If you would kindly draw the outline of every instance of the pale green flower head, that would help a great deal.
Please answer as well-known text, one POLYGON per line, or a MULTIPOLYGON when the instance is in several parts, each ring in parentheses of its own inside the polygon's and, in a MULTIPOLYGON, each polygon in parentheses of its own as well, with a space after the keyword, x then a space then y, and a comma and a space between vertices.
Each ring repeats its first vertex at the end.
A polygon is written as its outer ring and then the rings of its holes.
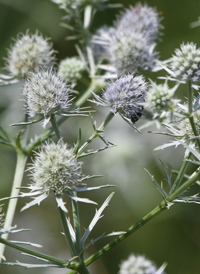
POLYGON ((72 58, 67 58, 61 61, 58 68, 58 75, 65 81, 73 87, 77 84, 77 82, 81 77, 85 69, 85 65, 83 61, 79 60, 81 59, 77 57, 70 57, 72 58))
POLYGON ((176 85, 172 88, 170 89, 166 80, 164 84, 157 84, 154 82, 150 80, 151 85, 150 86, 148 91, 146 94, 144 106, 146 107, 150 107, 154 112, 154 117, 165 115, 167 111, 168 113, 169 111, 173 112, 177 108, 177 104, 180 100, 173 98, 174 94, 178 87, 178 85, 176 85))
MULTIPOLYGON (((186 119, 182 120, 179 124, 178 122, 178 126, 180 130, 180 134, 187 140, 188 140, 195 137, 194 133, 191 126, 189 119, 186 119)), ((193 116, 194 122, 196 126, 196 129, 199 136, 200 134, 200 110, 196 110, 198 111, 194 112, 193 116)))
POLYGON ((37 32, 34 34, 30 34, 27 30, 26 34, 20 34, 15 42, 8 51, 8 56, 6 59, 6 69, 13 75, 19 77, 25 77, 30 72, 35 72, 41 67, 46 69, 52 66, 55 62, 55 52, 52 48, 52 45, 46 37, 46 39, 41 35, 37 32))
POLYGON ((165 68, 174 79, 182 82, 189 81, 195 82, 200 80, 200 48, 197 48, 196 44, 192 43, 181 44, 180 49, 176 49, 174 54, 171 59, 168 60, 169 63, 167 67, 165 68))
POLYGON ((147 259, 143 256, 139 255, 138 256, 133 254, 129 256, 129 258, 121 263, 120 268, 119 274, 164 274, 164 270, 165 266, 164 265, 159 269, 157 269, 155 264, 151 261, 147 259))

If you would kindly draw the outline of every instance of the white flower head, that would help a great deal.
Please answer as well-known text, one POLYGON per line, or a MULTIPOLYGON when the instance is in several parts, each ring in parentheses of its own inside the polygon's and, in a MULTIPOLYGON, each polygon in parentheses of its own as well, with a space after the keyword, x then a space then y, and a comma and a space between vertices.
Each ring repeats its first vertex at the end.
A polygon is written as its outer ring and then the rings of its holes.
POLYGON ((82 182, 87 179, 91 176, 85 176, 82 172, 82 162, 78 162, 76 156, 73 152, 73 148, 69 148, 61 139, 57 144, 51 142, 43 144, 40 150, 36 155, 35 159, 31 166, 28 170, 31 172, 30 176, 33 183, 26 189, 30 189, 30 193, 22 193, 20 197, 27 197, 25 196, 35 197, 33 201, 27 204, 22 210, 30 207, 36 204, 40 204, 41 201, 48 197, 48 196, 52 191, 54 193, 58 206, 67 212, 67 210, 63 201, 63 195, 66 194, 71 198, 78 201, 89 203, 96 203, 88 199, 83 198, 79 198, 72 193, 75 191, 83 191, 90 190, 96 188, 89 188, 82 182))
POLYGON ((174 54, 171 59, 168 60, 168 66, 163 68, 167 70, 167 71, 174 79, 175 80, 183 82, 190 81, 195 82, 200 80, 200 49, 193 43, 185 43, 187 44, 182 43, 180 47, 180 49, 176 49, 174 54))
POLYGON ((81 59, 77 57, 70 57, 72 58, 67 58, 61 61, 58 68, 58 75, 65 81, 73 87, 77 84, 77 82, 81 77, 85 69, 85 65, 83 61, 79 60, 81 59))
POLYGON ((69 94, 70 96, 70 89, 66 84, 60 77, 56 75, 52 69, 46 71, 40 70, 35 73, 30 73, 28 78, 25 83, 23 94, 25 97, 25 106, 28 114, 31 118, 37 115, 44 117, 44 121, 43 126, 45 127, 50 119, 52 114, 60 114, 65 109, 69 107, 70 103, 69 94))
POLYGON ((140 255, 137 256, 133 254, 129 256, 129 258, 121 263, 120 268, 119 274, 164 274, 164 266, 163 266, 159 269, 157 269, 155 264, 151 261, 140 255))
POLYGON ((30 72, 36 72, 42 66, 45 70, 55 64, 55 52, 52 48, 52 44, 49 41, 49 39, 46 39, 41 35, 37 32, 34 34, 30 34, 27 30, 26 34, 20 34, 15 42, 8 51, 8 56, 6 59, 6 67, 9 72, 13 75, 19 77, 25 77, 30 72))

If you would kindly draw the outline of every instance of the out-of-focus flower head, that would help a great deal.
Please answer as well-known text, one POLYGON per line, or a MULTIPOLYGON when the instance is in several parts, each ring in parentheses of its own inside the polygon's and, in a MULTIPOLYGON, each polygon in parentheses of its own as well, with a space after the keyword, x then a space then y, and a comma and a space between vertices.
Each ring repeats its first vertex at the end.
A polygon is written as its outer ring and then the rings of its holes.
POLYGON ((137 256, 133 254, 129 256, 129 258, 121 263, 120 268, 119 274, 164 274, 164 271, 165 265, 161 266, 161 268, 157 269, 155 263, 147 259, 143 256, 139 255, 137 256))
POLYGON ((137 33, 141 33, 149 39, 149 42, 153 42, 158 38, 161 33, 160 30, 164 28, 163 27, 160 23, 162 19, 156 9, 148 6, 147 4, 143 5, 139 2, 135 7, 131 6, 130 7, 129 9, 125 9, 118 17, 118 18, 115 23, 116 30, 117 29, 121 29, 122 31, 126 29, 132 30, 137 33))
POLYGON ((159 36, 162 27, 160 23, 161 20, 156 10, 151 8, 146 5, 139 4, 135 7, 131 7, 119 15, 112 28, 101 28, 93 38, 93 42, 101 46, 101 52, 103 47, 105 48, 103 57, 107 59, 109 63, 115 68, 118 76, 122 76, 128 73, 134 73, 139 71, 137 70, 155 70, 157 67, 158 54, 155 50, 156 46, 156 41, 159 36))
POLYGON ((81 77, 85 69, 85 65, 83 61, 79 60, 81 59, 77 57, 70 57, 72 58, 67 58, 61 61, 58 68, 58 75, 65 81, 72 86, 72 89, 77 83, 77 82, 81 77))
POLYGON ((45 38, 37 32, 34 34, 30 34, 27 30, 26 34, 20 34, 15 42, 8 51, 8 56, 6 59, 6 69, 13 75, 17 77, 26 77, 29 72, 35 72, 42 67, 43 69, 47 69, 52 66, 55 62, 55 52, 52 48, 52 44, 50 43, 48 38, 45 38))

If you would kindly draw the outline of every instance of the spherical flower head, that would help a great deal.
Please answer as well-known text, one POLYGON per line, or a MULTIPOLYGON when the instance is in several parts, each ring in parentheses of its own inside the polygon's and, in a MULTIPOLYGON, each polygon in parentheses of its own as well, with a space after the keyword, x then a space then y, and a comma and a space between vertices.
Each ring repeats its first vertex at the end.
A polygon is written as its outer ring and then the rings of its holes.
POLYGON ((130 29, 118 30, 116 29, 115 35, 112 36, 108 48, 108 58, 110 63, 116 68, 118 76, 122 76, 128 73, 135 73, 140 70, 153 70, 154 67, 158 58, 157 54, 154 50, 156 45, 152 43, 150 45, 147 38, 141 33, 137 33, 129 30, 130 29))
POLYGON ((115 23, 116 28, 121 29, 122 31, 126 29, 130 29, 133 31, 131 32, 141 33, 145 36, 148 37, 149 41, 154 42, 158 37, 160 33, 160 29, 164 28, 163 27, 160 23, 161 19, 158 12, 154 8, 150 7, 147 5, 143 5, 139 3, 134 7, 132 6, 121 13, 115 23))
POLYGON ((52 48, 52 44, 49 43, 49 39, 42 38, 44 37, 37 32, 34 34, 30 34, 27 32, 26 34, 22 34, 18 36, 18 38, 8 51, 8 57, 6 60, 6 67, 11 74, 18 77, 25 77, 30 72, 36 72, 42 66, 45 70, 51 66, 55 63, 55 52, 52 48))
POLYGON ((103 100, 105 101, 105 105, 110 106, 112 110, 114 113, 119 112, 120 115, 129 119, 134 123, 142 116, 142 112, 143 108, 142 104, 140 104, 144 102, 144 92, 145 92, 147 88, 147 84, 144 80, 143 76, 138 76, 128 75, 120 78, 113 83, 110 83, 104 92, 102 96, 103 100))
POLYGON ((175 53, 169 61, 170 61, 168 67, 168 71, 171 75, 174 78, 181 81, 190 81, 195 82, 200 80, 200 49, 196 47, 196 44, 192 43, 183 44, 185 43, 181 44, 180 49, 175 49, 175 53))
POLYGON ((73 88, 77 83, 77 82, 81 77, 85 69, 85 65, 83 61, 82 61, 77 57, 73 57, 71 58, 66 58, 66 59, 61 61, 59 65, 58 71, 58 75, 65 81, 69 84, 71 84, 73 88))
MULTIPOLYGON (((143 256, 136 256, 132 254, 129 258, 121 263, 120 268, 119 274, 157 274, 158 272, 154 263, 149 260, 148 260, 143 256)), ((159 272, 160 274, 164 274, 164 272, 159 272)))
POLYGON ((82 173, 82 163, 77 161, 76 155, 73 153, 73 149, 68 148, 66 144, 65 145, 61 139, 57 144, 53 143, 47 143, 43 145, 39 153, 36 154, 36 157, 30 169, 31 171, 31 176, 33 183, 36 187, 41 187, 42 191, 48 194, 51 192, 54 192, 56 196, 63 195, 65 191, 69 191, 81 183, 84 176, 82 173))
POLYGON ((52 114, 62 113, 62 110, 68 108, 70 104, 69 95, 69 88, 63 80, 54 73, 52 69, 47 71, 41 70, 35 73, 30 73, 28 78, 25 83, 23 94, 25 97, 25 106, 28 114, 31 118, 37 115, 40 115, 44 117, 44 127, 50 119, 52 114))
POLYGON ((153 111, 154 109, 155 114, 161 114, 162 112, 169 111, 174 111, 179 100, 173 98, 175 92, 178 87, 178 85, 174 86, 171 90, 168 86, 167 82, 166 80, 164 84, 157 84, 152 81, 151 80, 151 85, 146 95, 145 101, 146 101, 144 105, 150 107, 153 111))

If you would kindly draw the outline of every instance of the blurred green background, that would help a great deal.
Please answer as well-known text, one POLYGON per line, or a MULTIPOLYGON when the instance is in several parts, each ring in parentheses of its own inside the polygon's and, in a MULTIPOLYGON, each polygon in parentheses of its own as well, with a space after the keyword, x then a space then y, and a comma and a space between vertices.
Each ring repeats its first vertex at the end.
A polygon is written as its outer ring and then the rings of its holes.
MULTIPOLYGON (((158 152, 152 151, 155 147, 168 141, 168 139, 158 135, 150 135, 145 129, 141 135, 135 132, 117 115, 105 132, 105 137, 117 146, 84 160, 84 174, 103 174, 105 178, 87 182, 91 185, 114 184, 118 187, 84 194, 84 197, 89 197, 101 204, 112 190, 116 192, 109 206, 105 211, 104 216, 99 222, 93 232, 93 238, 102 234, 126 229, 141 218, 156 206, 162 199, 144 169, 148 169, 159 182, 166 176, 158 159, 162 159, 170 168, 176 169, 180 167, 184 151, 180 148, 173 148, 158 152)), ((108 253, 91 266, 91 273, 100 274, 118 274, 120 262, 128 257, 130 253, 144 254, 160 266, 163 262, 167 262, 166 274, 200 274, 200 209, 199 205, 177 204, 154 219, 108 253)), ((0 0, 0 67, 4 66, 4 58, 7 54, 6 50, 20 31, 24 33, 28 29, 32 32, 38 30, 47 37, 52 37, 54 49, 58 51, 57 57, 58 61, 76 53, 72 42, 68 42, 64 39, 68 34, 67 30, 60 26, 64 12, 49 0, 0 0)), ((40 207, 36 206, 20 214, 21 207, 29 200, 19 200, 17 211, 13 224, 17 224, 19 228, 32 228, 32 231, 9 236, 10 238, 25 241, 31 241, 44 245, 43 252, 65 259, 69 257, 63 237, 60 233, 62 230, 55 201, 51 196, 43 202, 40 207)), ((182 42, 193 41, 200 47, 200 27, 191 29, 189 25, 200 17, 200 0, 195 0, 153 0, 145 2, 156 9, 163 15, 162 23, 164 27, 162 39, 158 46, 162 60, 169 58, 182 42)), ((0 87, 0 120, 5 129, 16 135, 16 128, 9 128, 10 123, 21 121, 24 115, 22 108, 23 104, 20 94, 23 84, 22 82, 15 85, 0 87)), ((14 151, 0 144, 0 197, 9 196, 15 167, 16 156, 14 151)), ((83 141, 92 134, 92 128, 89 118, 74 118, 68 120, 61 128, 66 142, 71 143, 76 142, 78 128, 84 128, 83 135, 83 141)), ((31 273, 43 274, 66 273, 68 270, 58 269, 26 269, 1 266, 0 273, 5 274, 13 273, 18 274, 31 273)), ((119 9, 107 10, 96 15, 94 23, 94 30, 104 24, 111 25, 119 9)), ((87 227, 95 211, 94 206, 80 204, 81 212, 81 220, 83 227, 87 227)), ((35 262, 36 261, 8 247, 5 253, 7 261, 35 262)), ((94 115, 97 123, 101 123, 109 110, 99 107, 94 115)), ((106 243, 107 239, 98 242, 86 251, 86 257, 96 251, 106 243)), ((186 93, 185 87, 181 87, 176 95, 183 99, 186 93)), ((135 5, 138 1, 123 0, 124 6, 135 5)), ((33 126, 34 135, 42 132, 42 126, 33 126)), ((95 141, 93 147, 104 146, 101 142, 95 141)), ((192 188, 193 193, 199 192, 199 185, 192 188)), ((26 173, 23 184, 27 184, 29 180, 26 173)), ((147 75, 155 80, 157 75, 147 75)), ((111 3, 121 2, 110 0, 111 3)), ((69 199, 66 204, 70 207, 69 199)))

